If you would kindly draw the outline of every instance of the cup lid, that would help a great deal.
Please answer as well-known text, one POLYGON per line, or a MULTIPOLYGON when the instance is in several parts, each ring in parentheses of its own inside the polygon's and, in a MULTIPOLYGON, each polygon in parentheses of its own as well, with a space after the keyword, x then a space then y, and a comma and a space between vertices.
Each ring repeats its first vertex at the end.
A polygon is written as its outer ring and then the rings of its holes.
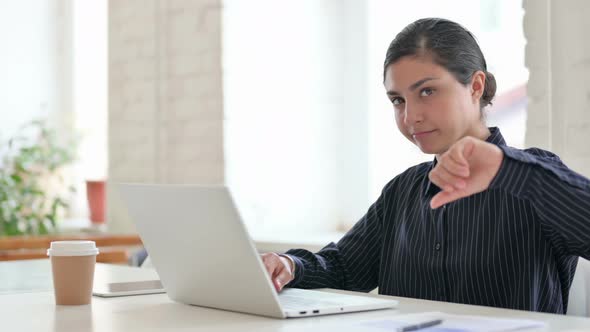
POLYGON ((97 255, 99 252, 96 246, 94 241, 53 241, 47 251, 47 256, 80 256, 97 255))

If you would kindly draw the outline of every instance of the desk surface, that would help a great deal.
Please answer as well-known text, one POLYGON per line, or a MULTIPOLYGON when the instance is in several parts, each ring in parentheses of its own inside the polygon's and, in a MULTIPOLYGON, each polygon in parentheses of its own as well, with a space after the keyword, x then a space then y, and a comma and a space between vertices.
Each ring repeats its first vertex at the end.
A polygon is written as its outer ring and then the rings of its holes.
MULTIPOLYGON (((134 296, 114 298, 93 298, 91 306, 55 306, 48 259, 28 261, 0 262, 0 300, 1 326, 3 330, 52 331, 189 331, 309 331, 313 330, 330 331, 360 331, 358 323, 364 320, 391 318, 395 314, 434 311, 451 313, 540 320, 549 323, 547 331, 590 331, 590 318, 575 317, 448 303, 395 297, 401 302, 397 310, 385 310, 361 313, 282 320, 186 305, 173 302, 164 294, 134 296)), ((154 270, 101 264, 97 264, 95 282, 106 282, 140 280, 147 280, 157 278, 157 274, 154 270)))

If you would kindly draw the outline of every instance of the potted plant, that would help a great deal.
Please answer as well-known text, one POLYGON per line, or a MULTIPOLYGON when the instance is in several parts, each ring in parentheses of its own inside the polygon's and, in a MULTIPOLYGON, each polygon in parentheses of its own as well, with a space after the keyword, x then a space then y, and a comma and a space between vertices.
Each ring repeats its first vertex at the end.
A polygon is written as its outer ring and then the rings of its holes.
POLYGON ((23 127, 19 133, 5 142, 0 142, 0 236, 25 235, 41 235, 50 233, 56 230, 56 221, 67 206, 64 196, 64 192, 73 191, 73 187, 67 187, 60 172, 63 167, 73 161, 75 148, 72 144, 60 144, 56 131, 48 126, 45 120, 36 120, 23 127))

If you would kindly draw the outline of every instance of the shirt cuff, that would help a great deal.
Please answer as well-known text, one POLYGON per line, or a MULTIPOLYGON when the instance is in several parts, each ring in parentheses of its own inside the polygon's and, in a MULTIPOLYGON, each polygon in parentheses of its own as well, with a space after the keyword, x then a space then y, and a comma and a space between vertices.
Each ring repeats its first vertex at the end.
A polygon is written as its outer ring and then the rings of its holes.
POLYGON ((284 257, 290 260, 293 264, 293 271, 292 271, 294 276, 293 280, 292 280, 284 286, 287 287, 292 287, 298 283, 300 282, 300 281, 303 277, 303 273, 304 269, 303 267, 303 263, 298 257, 288 254, 279 254, 279 256, 284 257))

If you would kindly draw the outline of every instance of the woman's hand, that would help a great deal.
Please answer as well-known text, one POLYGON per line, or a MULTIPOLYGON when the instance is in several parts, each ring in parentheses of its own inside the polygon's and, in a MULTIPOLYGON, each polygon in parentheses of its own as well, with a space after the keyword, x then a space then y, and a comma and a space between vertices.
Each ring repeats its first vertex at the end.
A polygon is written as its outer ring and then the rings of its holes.
POLYGON ((434 209, 453 201, 465 197, 481 192, 487 189, 499 170, 504 157, 502 150, 495 145, 472 137, 465 137, 454 143, 444 154, 437 157, 437 165, 429 174, 429 180, 443 190, 432 198, 430 205, 434 209))
POLYGON ((294 279, 294 269, 293 262, 289 259, 283 256, 281 256, 275 253, 266 253, 261 255, 262 260, 269 275, 277 292, 280 292, 285 285, 294 279))

